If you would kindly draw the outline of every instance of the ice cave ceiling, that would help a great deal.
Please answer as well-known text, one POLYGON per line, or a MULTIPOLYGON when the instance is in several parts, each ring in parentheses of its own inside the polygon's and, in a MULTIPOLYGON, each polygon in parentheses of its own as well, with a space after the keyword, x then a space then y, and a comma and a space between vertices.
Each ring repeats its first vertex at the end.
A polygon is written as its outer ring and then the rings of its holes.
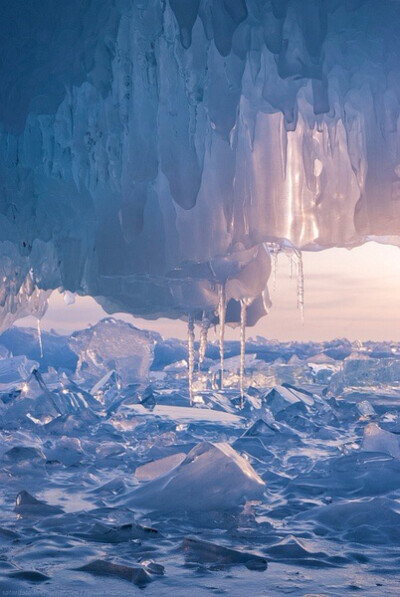
POLYGON ((228 305, 227 321, 240 318, 239 299, 248 299, 248 324, 258 320, 268 305, 266 286, 270 271, 271 252, 281 247, 294 251, 356 246, 372 238, 400 245, 400 2, 393 0, 83 0, 2 0, 0 9, 0 323, 2 328, 28 312, 41 316, 50 291, 58 288, 93 296, 109 311, 124 311, 147 317, 178 317, 215 311, 223 287, 228 305))

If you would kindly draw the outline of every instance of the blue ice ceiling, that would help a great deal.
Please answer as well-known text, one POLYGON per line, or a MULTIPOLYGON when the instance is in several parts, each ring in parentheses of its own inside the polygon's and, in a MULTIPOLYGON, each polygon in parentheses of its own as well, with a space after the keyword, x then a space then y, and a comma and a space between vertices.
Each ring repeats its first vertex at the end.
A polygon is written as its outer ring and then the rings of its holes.
POLYGON ((124 311, 147 317, 214 314, 223 291, 228 306, 227 321, 240 319, 240 299, 246 299, 248 324, 254 323, 268 308, 266 285, 270 272, 270 249, 317 250, 334 246, 354 246, 372 238, 400 245, 400 2, 391 0, 172 0, 2 0, 0 8, 0 322, 3 328, 26 313, 43 314, 50 291, 58 288, 93 296, 109 311, 124 311))

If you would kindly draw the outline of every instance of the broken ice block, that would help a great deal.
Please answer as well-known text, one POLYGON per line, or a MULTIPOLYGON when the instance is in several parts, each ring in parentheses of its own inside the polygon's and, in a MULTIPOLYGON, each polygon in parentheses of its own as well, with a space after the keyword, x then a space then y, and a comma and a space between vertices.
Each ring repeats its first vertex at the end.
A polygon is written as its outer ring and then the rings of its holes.
POLYGON ((355 386, 373 385, 382 384, 400 381, 400 360, 395 358, 372 358, 365 354, 353 353, 343 361, 343 378, 346 385, 355 386))
POLYGON ((362 446, 362 450, 370 452, 379 452, 387 454, 397 459, 400 459, 400 440, 399 436, 390 432, 383 430, 375 423, 369 423, 364 430, 364 436, 362 446))
POLYGON ((314 399, 312 394, 304 390, 288 386, 276 386, 276 387, 266 392, 263 398, 267 406, 274 415, 294 404, 310 406, 314 405, 314 399))
POLYGON ((254 499, 260 499, 265 489, 265 484, 247 461, 242 457, 227 443, 212 444, 208 442, 204 442, 197 445, 190 451, 182 462, 164 474, 135 489, 124 501, 124 505, 131 507, 138 507, 149 510, 222 510, 235 508, 247 500, 254 499))
POLYGON ((149 462, 136 468, 135 473, 136 478, 140 481, 148 481, 158 477, 168 472, 173 468, 181 463, 185 459, 186 455, 185 453, 177 453, 166 457, 155 460, 156 461, 149 462))
POLYGON ((6 390, 11 388, 18 384, 22 384, 29 377, 33 370, 38 368, 38 363, 32 360, 28 360, 26 356, 17 356, 15 357, 4 358, 0 359, 0 389, 6 390))
POLYGON ((361 416, 366 417, 371 417, 376 416, 376 412, 374 408, 369 401, 365 400, 363 400, 356 404, 357 409, 361 416))
POLYGON ((135 523, 129 523, 117 526, 113 525, 111 526, 98 521, 96 521, 85 526, 83 531, 74 532, 74 535, 82 539, 104 543, 111 543, 113 544, 127 542, 137 539, 141 539, 158 534, 155 529, 144 527, 135 523))
POLYGON ((145 567, 137 565, 128 566, 125 564, 118 564, 104 560, 99 559, 90 562, 87 564, 77 569, 83 571, 91 573, 94 575, 103 576, 110 576, 119 578, 133 583, 139 586, 144 586, 152 581, 151 576, 145 567))
POLYGON ((225 547, 220 545, 199 539, 195 537, 184 537, 183 547, 185 555, 185 559, 190 562, 208 563, 215 564, 222 566, 229 566, 235 564, 242 564, 251 570, 258 570, 262 571, 266 569, 268 564, 266 558, 258 555, 225 547))
POLYGON ((279 430, 279 426, 270 412, 270 417, 266 416, 262 419, 257 419, 251 426, 243 435, 242 437, 251 437, 270 436, 274 436, 279 430))
POLYGON ((26 516, 50 516, 62 513, 64 511, 60 507, 47 504, 45 501, 38 500, 28 493, 27 491, 23 490, 17 495, 16 500, 15 512, 21 515, 26 516))
POLYGON ((90 328, 72 334, 69 341, 69 346, 78 356, 78 362, 76 372, 83 377, 98 380, 113 370, 118 374, 123 384, 129 384, 147 378, 153 358, 155 340, 151 332, 142 331, 127 323, 113 318, 106 318, 90 328))
POLYGON ((84 454, 80 440, 76 438, 62 437, 58 440, 49 442, 49 446, 45 448, 46 457, 48 462, 58 462, 66 467, 78 465, 84 457, 84 454))

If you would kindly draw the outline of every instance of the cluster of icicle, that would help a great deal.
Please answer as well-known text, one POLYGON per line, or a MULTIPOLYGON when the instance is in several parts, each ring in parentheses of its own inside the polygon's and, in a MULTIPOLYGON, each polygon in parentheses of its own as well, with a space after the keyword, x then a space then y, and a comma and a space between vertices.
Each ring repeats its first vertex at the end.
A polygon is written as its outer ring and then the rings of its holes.
MULTIPOLYGON (((218 306, 216 314, 204 311, 199 322, 200 330, 198 353, 198 370, 200 370, 205 357, 209 329, 212 323, 218 322, 219 328, 219 335, 218 339, 220 362, 220 389, 224 388, 224 345, 227 301, 226 296, 226 289, 224 284, 219 284, 217 288, 218 294, 218 306)), ((293 277, 293 269, 296 268, 297 280, 297 307, 300 313, 301 321, 304 322, 304 278, 303 261, 301 252, 287 244, 280 245, 276 243, 265 243, 264 247, 272 259, 272 280, 275 287, 278 264, 278 254, 283 253, 290 260, 290 276, 293 277)), ((239 376, 239 388, 241 400, 240 404, 243 406, 245 397, 245 361, 246 339, 247 311, 252 302, 251 298, 243 298, 239 300, 240 308, 240 353, 239 376)), ((187 336, 188 354, 188 378, 189 400, 192 406, 194 394, 193 386, 195 367, 195 314, 188 314, 187 336)))
MULTIPOLYGON (((224 388, 224 343, 225 327, 226 299, 225 288, 222 283, 218 288, 219 301, 218 306, 219 336, 220 372, 220 389, 224 388)), ((240 306, 240 390, 241 402, 243 405, 244 395, 244 378, 245 356, 246 324, 246 313, 249 302, 245 299, 240 299, 240 306)), ((193 405, 193 381, 195 362, 195 324, 193 316, 189 314, 188 321, 188 383, 190 404, 193 405)), ((200 328, 200 336, 198 354, 198 368, 200 371, 205 355, 209 330, 211 323, 211 317, 205 312, 203 312, 200 328)))
POLYGON ((31 268, 26 275, 17 268, 15 263, 8 260, 9 267, 7 271, 4 267, 5 261, 1 264, 4 266, 0 268, 0 332, 9 327, 19 318, 33 315, 37 318, 38 334, 40 351, 42 354, 42 348, 40 328, 40 320, 46 312, 51 291, 40 290, 35 282, 34 275, 31 268))

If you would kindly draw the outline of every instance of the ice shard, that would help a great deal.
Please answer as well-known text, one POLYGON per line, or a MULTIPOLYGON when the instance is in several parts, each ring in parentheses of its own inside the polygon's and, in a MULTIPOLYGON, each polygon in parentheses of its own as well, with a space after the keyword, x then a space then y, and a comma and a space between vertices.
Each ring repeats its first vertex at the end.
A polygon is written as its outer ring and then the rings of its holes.
MULTIPOLYGON (((399 127, 400 103, 400 4, 392 0, 195 0, 101 1, 57 3, 37 0, 2 1, 0 12, 0 190, 0 327, 6 328, 16 319, 32 312, 40 319, 52 289, 92 296, 109 312, 124 311, 150 318, 194 316, 198 322, 205 311, 218 317, 218 288, 226 288, 226 322, 240 322, 240 299, 252 299, 247 311, 248 326, 265 313, 265 288, 270 272, 270 257, 262 248, 264 243, 289 244, 297 251, 356 246, 370 239, 400 245, 400 160, 399 127)), ((299 306, 303 289, 299 284, 299 306)))
POLYGON ((226 443, 211 444, 207 442, 203 442, 194 446, 184 459, 175 464, 171 463, 171 468, 135 489, 122 502, 129 507, 133 506, 150 510, 186 510, 190 511, 230 509, 235 508, 251 499, 260 499, 265 489, 265 484, 248 462, 226 443))

